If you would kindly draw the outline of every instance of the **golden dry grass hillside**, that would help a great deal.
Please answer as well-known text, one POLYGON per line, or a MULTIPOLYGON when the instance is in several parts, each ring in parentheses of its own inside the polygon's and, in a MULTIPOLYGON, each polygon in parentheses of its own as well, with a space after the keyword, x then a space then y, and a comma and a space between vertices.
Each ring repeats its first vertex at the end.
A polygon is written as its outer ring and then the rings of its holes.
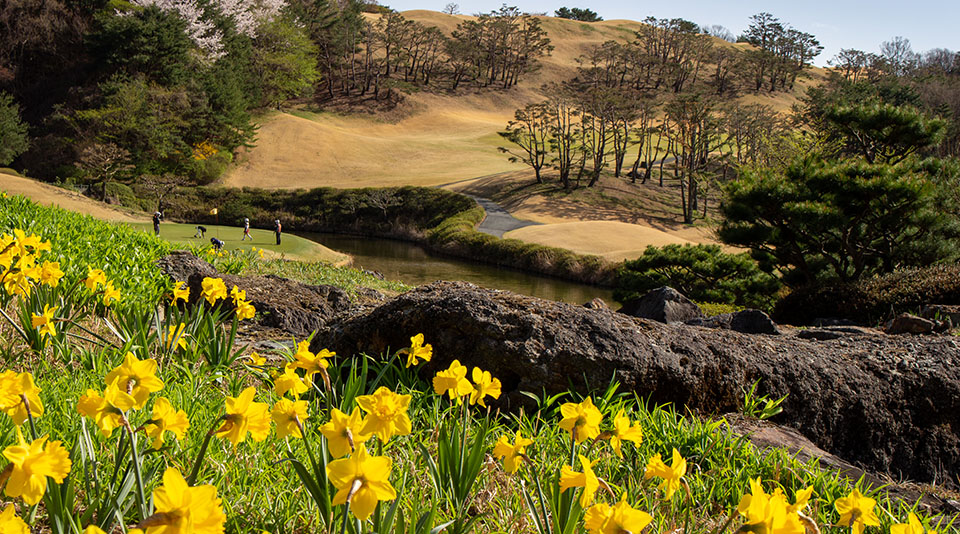
MULTIPOLYGON (((518 86, 510 90, 451 95, 420 92, 412 94, 389 117, 367 114, 314 113, 306 111, 275 113, 262 117, 256 147, 241 155, 236 166, 220 183, 225 186, 282 189, 327 186, 343 188, 408 184, 430 186, 519 169, 495 149, 503 143, 497 134, 512 117, 514 110, 528 103, 544 99, 539 89, 546 83, 568 79, 575 75, 577 58, 591 48, 608 40, 629 41, 641 24, 633 21, 619 20, 585 23, 552 17, 540 17, 555 50, 543 60, 541 70, 523 78, 518 86)), ((407 18, 451 32, 459 22, 470 17, 423 10, 403 12, 407 18)), ((766 103, 778 109, 786 109, 796 100, 792 94, 773 97, 751 95, 744 98, 752 102, 766 103)), ((722 46, 733 46, 718 40, 722 46)))
MULTIPOLYGON (((551 55, 541 60, 541 70, 525 76, 517 86, 507 91, 461 92, 455 95, 423 92, 410 93, 398 108, 387 114, 315 112, 302 109, 263 116, 256 146, 239 157, 236 167, 220 182, 224 186, 287 189, 328 186, 342 188, 412 185, 446 187, 497 200, 515 217, 543 224, 513 232, 506 236, 603 256, 614 261, 637 256, 649 245, 716 242, 711 228, 684 226, 666 211, 660 191, 639 199, 648 204, 637 210, 637 202, 608 204, 599 209, 593 204, 536 193, 506 197, 496 192, 517 188, 518 181, 528 183, 533 176, 523 165, 510 163, 496 148, 504 143, 497 134, 512 117, 515 109, 544 98, 541 87, 575 77, 578 57, 608 40, 628 42, 642 25, 637 21, 617 20, 587 23, 552 17, 540 17, 554 48, 551 55)), ((740 99, 747 103, 761 103, 786 112, 805 88, 824 74, 815 68, 811 79, 801 80, 794 94, 746 95, 740 99)), ((421 10, 403 12, 406 18, 437 27, 449 35, 461 21, 472 17, 421 10)), ((604 198, 622 194, 611 190, 605 178, 598 189, 604 198)), ((717 40, 717 46, 745 47, 717 40)))

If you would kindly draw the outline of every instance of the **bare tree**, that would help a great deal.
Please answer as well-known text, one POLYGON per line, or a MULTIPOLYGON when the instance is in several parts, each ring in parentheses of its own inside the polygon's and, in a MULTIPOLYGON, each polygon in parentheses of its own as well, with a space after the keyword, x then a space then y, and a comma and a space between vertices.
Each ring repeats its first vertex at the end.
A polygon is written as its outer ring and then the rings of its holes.
POLYGON ((161 175, 145 175, 140 178, 139 183, 143 188, 150 192, 151 195, 156 198, 157 204, 157 211, 164 213, 164 202, 171 196, 175 195, 178 188, 186 186, 190 184, 189 180, 182 176, 174 175, 169 173, 161 175))
POLYGON ((113 143, 93 143, 83 149, 76 164, 91 183, 101 183, 101 192, 100 199, 105 202, 107 184, 121 176, 133 168, 130 162, 131 154, 126 150, 113 143))
POLYGON ((913 50, 909 40, 900 36, 896 36, 892 40, 883 42, 880 47, 881 55, 890 71, 894 76, 902 76, 910 73, 915 67, 918 61, 919 57, 913 50))
POLYGON ((550 107, 548 103, 529 104, 525 108, 516 110, 514 119, 510 121, 504 131, 498 132, 500 136, 519 147, 521 152, 515 152, 505 147, 498 147, 499 151, 510 155, 510 162, 521 162, 534 169, 537 183, 543 183, 541 169, 545 165, 548 152, 548 141, 551 124, 550 107))
POLYGON ((451 2, 447 4, 443 9, 442 12, 449 15, 455 15, 460 14, 460 8, 459 4, 451 2))

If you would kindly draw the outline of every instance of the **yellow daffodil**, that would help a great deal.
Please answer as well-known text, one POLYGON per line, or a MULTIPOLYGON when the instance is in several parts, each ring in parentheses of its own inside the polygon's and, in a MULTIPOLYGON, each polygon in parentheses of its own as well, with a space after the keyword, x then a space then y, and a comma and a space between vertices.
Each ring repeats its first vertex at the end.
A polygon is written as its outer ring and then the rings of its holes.
POLYGON ((523 438, 519 429, 515 436, 514 444, 511 445, 507 436, 501 436, 495 445, 493 451, 494 458, 503 458, 504 462, 504 470, 508 473, 512 474, 520 469, 522 457, 525 453, 526 447, 533 444, 533 439, 523 438))
POLYGON ((360 410, 355 407, 349 416, 335 408, 331 410, 331 420, 320 427, 321 433, 326 437, 330 453, 333 458, 339 458, 352 453, 358 445, 370 439, 370 434, 361 433, 363 423, 360 410))
POLYGON ((188 347, 186 341, 186 335, 184 334, 185 324, 181 323, 178 325, 169 325, 167 334, 164 342, 164 346, 168 351, 173 345, 176 338, 176 346, 185 351, 188 347))
POLYGON ((142 523, 147 534, 223 534, 226 517, 222 509, 221 500, 217 496, 217 489, 211 485, 202 485, 191 488, 177 469, 167 468, 163 475, 163 485, 154 490, 153 497, 156 513, 142 523))
POLYGON ((309 390, 310 386, 303 381, 296 373, 292 365, 287 365, 283 374, 274 379, 274 389, 277 395, 282 397, 288 392, 292 392, 296 398, 309 390))
POLYGON ((686 461, 675 447, 673 450, 671 466, 668 467, 663 461, 660 454, 656 455, 649 460, 644 475, 645 479, 655 477, 659 477, 663 479, 659 487, 661 490, 665 491, 665 497, 669 500, 680 487, 680 479, 686 474, 686 461))
POLYGON ((559 424, 560 428, 571 433, 577 443, 581 443, 588 439, 593 439, 600 435, 600 426, 603 417, 600 411, 594 406, 592 398, 588 397, 580 403, 564 403, 561 407, 561 412, 562 418, 559 424))
POLYGON ((592 469, 597 460, 592 462, 582 455, 578 455, 583 471, 584 472, 574 472, 571 466, 563 466, 560 475, 560 491, 563 492, 571 488, 580 487, 584 488, 579 500, 581 507, 585 509, 590 505, 594 498, 595 494, 599 487, 599 480, 592 469))
POLYGON ((618 413, 614 418, 614 429, 610 438, 610 443, 618 457, 622 459, 623 455, 621 450, 623 441, 631 441, 638 445, 642 443, 643 437, 642 429, 639 424, 630 427, 630 422, 623 409, 620 409, 618 413))
POLYGON ((144 425, 144 429, 149 437, 153 438, 152 447, 155 449, 160 449, 164 442, 164 436, 165 432, 172 432, 177 440, 182 440, 189 427, 189 421, 186 412, 182 409, 177 411, 166 398, 160 397, 155 402, 152 409, 151 419, 144 425))
POLYGON ((424 337, 421 333, 410 338, 411 346, 400 351, 401 354, 407 354, 406 368, 418 365, 420 360, 428 362, 431 360, 433 350, 430 344, 423 345, 424 337))
POLYGON ((171 300, 173 304, 176 304, 178 300, 182 300, 185 303, 189 301, 190 289, 185 283, 181 281, 177 281, 174 286, 172 298, 171 300))
POLYGON ((45 261, 42 266, 40 278, 40 282, 51 287, 57 287, 61 278, 64 276, 64 272, 61 270, 59 262, 53 262, 45 261))
POLYGON ((307 419, 308 415, 307 411, 308 407, 307 401, 293 401, 282 397, 274 406, 271 412, 271 417, 276 425, 277 433, 277 437, 282 439, 289 435, 298 438, 302 438, 301 427, 302 423, 307 419))
POLYGON ((385 456, 377 457, 368 456, 365 445, 361 445, 352 457, 331 461, 326 468, 329 480, 338 491, 332 502, 334 506, 350 502, 350 510, 357 519, 364 521, 372 514, 379 500, 391 500, 396 498, 396 493, 389 480, 392 463, 391 459, 385 456))
POLYGON ((858 489, 854 489, 850 495, 837 499, 835 503, 835 507, 837 511, 841 516, 836 526, 851 527, 853 534, 861 534, 866 526, 880 526, 880 522, 874 511, 875 500, 861 494, 858 489))
POLYGON ((201 295, 212 307, 218 300, 227 298, 227 291, 226 286, 222 279, 218 278, 205 277, 201 283, 202 292, 201 295))
POLYGON ((245 362, 248 365, 259 366, 263 366, 266 362, 266 358, 260 355, 256 352, 252 352, 247 356, 250 361, 249 363, 245 362))
POLYGON ((100 285, 105 285, 107 281, 104 271, 98 269, 88 268, 88 272, 87 276, 83 281, 84 285, 91 291, 95 291, 100 285))
POLYGON ((412 395, 401 395, 394 392, 385 387, 381 386, 371 395, 358 396, 356 400, 357 404, 366 414, 361 434, 376 434, 384 444, 394 435, 408 435, 412 429, 411 422, 407 412, 412 395))
POLYGON ((652 521, 652 517, 645 512, 634 509, 626 501, 626 495, 624 495, 620 502, 613 507, 604 503, 598 503, 587 509, 584 518, 584 525, 590 534, 619 534, 627 532, 634 533, 639 533, 652 521))
POLYGON ((0 409, 4 410, 16 425, 21 425, 28 419, 28 413, 23 399, 25 396, 30 408, 30 415, 36 418, 42 416, 44 412, 44 408, 39 396, 40 389, 34 383, 33 375, 29 372, 19 373, 11 370, 7 370, 0 374, 0 409))
POLYGON ((102 396, 95 390, 89 389, 80 398, 77 405, 77 409, 80 414, 93 420, 105 437, 109 437, 114 429, 122 425, 124 421, 124 412, 134 407, 136 402, 134 398, 119 388, 118 379, 114 378, 108 385, 102 396))
POLYGON ((460 397, 471 394, 474 389, 470 382, 466 377, 468 368, 460 364, 459 360, 453 360, 448 369, 438 372, 432 381, 435 392, 439 395, 447 394, 451 400, 456 400, 459 402, 460 397))
POLYGON ((22 229, 14 229, 13 231, 16 238, 21 247, 31 249, 36 253, 53 250, 50 241, 43 241, 42 238, 34 233, 29 236, 28 237, 22 229))
POLYGON ((492 377, 490 372, 486 371, 481 371, 478 367, 474 367, 472 372, 473 386, 473 390, 471 394, 470 403, 472 405, 479 403, 481 407, 486 407, 484 401, 484 397, 489 396, 495 399, 499 398, 501 394, 501 384, 499 379, 492 377))
POLYGON ((151 393, 163 390, 164 384, 156 375, 157 369, 157 362, 153 359, 139 360, 132 352, 128 352, 125 356, 123 363, 106 375, 105 382, 110 383, 116 380, 119 388, 128 391, 134 398, 136 402, 135 408, 139 410, 144 407, 151 393))
POLYGON ((17 432, 18 444, 4 448, 3 455, 14 465, 6 485, 5 494, 11 498, 22 497, 25 503, 32 506, 38 503, 44 495, 47 485, 47 477, 51 478, 59 485, 69 473, 72 464, 68 452, 58 440, 47 443, 47 435, 27 444, 18 427, 17 432))
POLYGON ((236 303, 235 312, 237 316, 238 320, 253 319, 255 315, 256 311, 255 307, 244 299, 236 303))
POLYGON ((242 301, 246 300, 246 292, 243 290, 239 290, 238 286, 234 285, 229 294, 233 301, 235 305, 242 301))
POLYGON ((744 524, 749 526, 751 531, 769 534, 804 534, 805 530, 796 511, 791 511, 790 506, 782 492, 778 488, 774 493, 769 495, 764 492, 760 479, 750 480, 751 493, 743 496, 738 506, 738 511, 744 518, 744 524))
POLYGON ((104 293, 102 297, 102 301, 103 305, 109 307, 114 302, 120 300, 121 296, 120 292, 115 288, 112 281, 107 281, 104 287, 104 293))
MULTIPOLYGON (((915 513, 911 512, 908 517, 908 523, 902 524, 895 524, 891 526, 890 534, 924 534, 925 530, 919 518, 915 513)), ((938 534, 936 530, 929 530, 925 534, 938 534)))
POLYGON ((298 345, 297 351, 294 355, 295 360, 294 364, 295 368, 305 370, 305 381, 309 384, 313 384, 313 376, 318 373, 324 373, 329 365, 328 359, 336 355, 336 353, 323 348, 317 355, 309 351, 309 341, 301 341, 298 345))
MULTIPOLYGON (((94 525, 90 525, 85 529, 84 530, 82 534, 106 534, 103 530, 98 527, 94 525)), ((127 533, 131 532, 133 531, 127 531, 129 532, 127 533)))
POLYGON ((51 308, 45 304, 43 314, 34 314, 31 316, 31 320, 33 327, 38 329, 41 338, 48 335, 54 338, 57 334, 55 324, 53 318, 54 314, 58 308, 56 307, 51 308))
POLYGON ((257 250, 259 258, 264 258, 264 250, 262 249, 257 250))
POLYGON ((7 534, 30 534, 30 530, 27 524, 22 519, 15 515, 15 510, 13 505, 9 504, 4 509, 2 513, 0 513, 0 533, 7 534))
POLYGON ((29 277, 21 271, 3 277, 4 289, 9 295, 28 297, 31 293, 31 287, 29 277))
POLYGON ((270 432, 270 422, 269 407, 266 403, 253 402, 256 390, 251 386, 242 391, 238 397, 227 397, 225 401, 226 410, 225 423, 216 433, 217 437, 226 438, 235 446, 245 440, 248 431, 252 439, 258 442, 264 441, 270 432))

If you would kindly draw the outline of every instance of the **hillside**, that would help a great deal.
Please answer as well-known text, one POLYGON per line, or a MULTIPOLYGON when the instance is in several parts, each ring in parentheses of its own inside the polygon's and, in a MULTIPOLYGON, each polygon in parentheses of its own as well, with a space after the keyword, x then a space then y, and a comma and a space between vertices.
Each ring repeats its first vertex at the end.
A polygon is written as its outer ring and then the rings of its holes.
MULTIPOLYGON (((542 69, 524 78, 511 90, 449 95, 418 92, 409 95, 399 108, 385 116, 305 112, 275 113, 262 117, 256 147, 241 155, 235 168, 220 181, 222 185, 237 187, 248 186, 281 189, 324 186, 356 187, 410 184, 431 186, 520 169, 495 150, 504 142, 496 135, 512 117, 516 108, 545 98, 539 91, 543 84, 572 78, 576 71, 576 59, 592 47, 609 40, 628 41, 642 24, 633 21, 614 20, 588 24, 554 17, 539 17, 554 47, 552 54, 541 61, 542 69)), ((419 10, 403 12, 406 18, 437 27, 449 34, 459 22, 472 17, 419 10)), ((741 96, 744 101, 769 105, 779 110, 787 110, 810 81, 802 80, 794 94, 741 96)), ((718 46, 739 47, 744 46, 716 40, 718 46)))

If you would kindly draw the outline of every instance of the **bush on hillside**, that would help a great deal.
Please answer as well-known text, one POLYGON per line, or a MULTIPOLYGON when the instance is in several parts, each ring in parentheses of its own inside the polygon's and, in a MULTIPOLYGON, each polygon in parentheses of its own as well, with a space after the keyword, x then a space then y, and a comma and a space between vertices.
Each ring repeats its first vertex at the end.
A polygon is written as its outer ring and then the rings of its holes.
POLYGON ((777 278, 760 270, 755 261, 751 259, 748 253, 732 254, 724 253, 718 245, 684 245, 673 244, 662 247, 649 246, 640 258, 625 262, 618 272, 617 288, 613 297, 621 303, 641 296, 653 289, 664 286, 672 287, 693 300, 737 305, 763 309, 769 309, 781 284, 777 278))
POLYGON ((924 304, 937 304, 960 305, 960 264, 943 264, 929 267, 904 270, 854 283, 838 283, 804 287, 792 292, 777 303, 773 315, 777 322, 800 325, 812 323, 816 318, 842 318, 865 324, 877 324, 900 313, 907 312, 917 313, 924 304))

